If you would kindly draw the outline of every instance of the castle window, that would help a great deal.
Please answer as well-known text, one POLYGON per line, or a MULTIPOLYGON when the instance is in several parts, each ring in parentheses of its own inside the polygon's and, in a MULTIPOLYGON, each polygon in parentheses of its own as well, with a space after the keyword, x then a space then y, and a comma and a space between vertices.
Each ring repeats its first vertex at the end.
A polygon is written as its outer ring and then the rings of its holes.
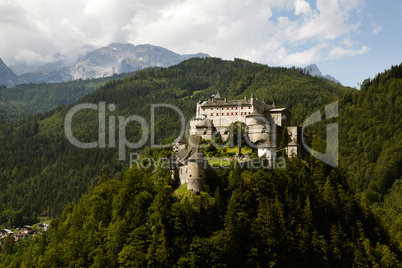
POLYGON ((224 113, 220 114, 223 115, 224 115, 224 113))
POLYGON ((233 112, 230 114, 233 115, 233 112))
POLYGON ((213 113, 209 114, 212 116, 213 116, 213 113))
POLYGON ((205 111, 205 108, 201 109, 204 111, 205 111))
POLYGON ((227 115, 230 115, 230 113, 227 113, 227 115))
POLYGON ((237 115, 238 115, 237 111, 236 114, 237 115))

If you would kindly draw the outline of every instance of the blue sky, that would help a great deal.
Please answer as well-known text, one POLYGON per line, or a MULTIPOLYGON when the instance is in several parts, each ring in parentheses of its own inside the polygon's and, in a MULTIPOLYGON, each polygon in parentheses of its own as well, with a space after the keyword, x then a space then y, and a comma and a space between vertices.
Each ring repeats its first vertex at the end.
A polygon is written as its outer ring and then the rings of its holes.
POLYGON ((151 44, 161 46, 181 54, 202 52, 225 59, 241 58, 274 66, 291 66, 304 67, 315 62, 323 73, 332 75, 345 85, 355 87, 365 79, 402 62, 402 1, 392 0, 379 1, 369 0, 192 0, 57 0, 0 0, 0 56, 8 66, 20 64, 39 65, 55 61, 54 54, 59 52, 65 56, 67 60, 73 61, 88 49, 102 47, 114 42, 138 44, 151 44))
POLYGON ((364 18, 361 22, 360 31, 353 35, 354 41, 366 46, 370 49, 363 54, 350 57, 346 57, 335 60, 322 60, 317 62, 323 73, 329 73, 341 80, 343 84, 354 87, 368 77, 372 78, 377 74, 391 67, 391 65, 398 65, 402 63, 402 1, 397 1, 393 0, 387 1, 375 1, 371 0, 365 2, 364 10, 365 14, 364 18))

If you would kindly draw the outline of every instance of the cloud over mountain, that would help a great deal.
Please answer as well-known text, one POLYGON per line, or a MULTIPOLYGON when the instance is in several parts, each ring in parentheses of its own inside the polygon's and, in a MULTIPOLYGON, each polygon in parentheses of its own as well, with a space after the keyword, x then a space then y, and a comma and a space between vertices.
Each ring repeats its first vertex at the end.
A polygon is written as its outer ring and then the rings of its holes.
MULTIPOLYGON (((63 61, 63 56, 57 54, 53 57, 59 60, 52 64, 46 64, 36 69, 31 69, 31 73, 20 75, 27 82, 39 83, 46 82, 48 83, 63 82, 80 79, 97 78, 109 76, 116 74, 131 72, 150 67, 158 66, 159 67, 168 67, 179 63, 187 59, 194 57, 209 57, 209 55, 204 53, 180 55, 164 48, 152 45, 139 45, 135 46, 131 44, 112 43, 107 46, 98 49, 92 50, 80 56, 76 62, 69 64, 63 61)), ((14 68, 20 70, 27 69, 25 65, 21 66, 15 66, 14 68)))
POLYGON ((360 25, 359 10, 363 0, 336 0, 332 1, 322 0, 313 1, 295 0, 276 1, 270 0, 247 1, 235 0, 166 1, 156 0, 149 1, 103 0, 62 0, 58 1, 42 0, 40 6, 37 1, 15 0, 2 0, 0 4, 0 38, 7 41, 0 48, 0 55, 11 64, 21 64, 40 65, 54 61, 52 54, 60 52, 72 61, 76 59, 79 51, 87 46, 96 48, 114 42, 127 43, 153 43, 183 53, 189 53, 193 51, 204 51, 213 56, 228 58, 239 57, 255 61, 285 65, 298 65, 311 63, 324 58, 338 58, 367 52, 368 48, 352 39, 359 30, 360 25))

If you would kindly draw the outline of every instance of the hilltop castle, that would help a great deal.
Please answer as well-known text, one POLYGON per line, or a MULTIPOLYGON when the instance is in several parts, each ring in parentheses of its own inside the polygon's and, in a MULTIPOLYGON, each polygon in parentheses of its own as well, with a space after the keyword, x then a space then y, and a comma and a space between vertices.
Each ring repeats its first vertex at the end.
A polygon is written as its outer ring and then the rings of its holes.
POLYGON ((172 174, 180 179, 180 184, 187 183, 187 189, 196 192, 201 191, 206 180, 206 174, 208 165, 202 153, 198 151, 200 139, 213 140, 219 135, 224 143, 230 137, 229 126, 235 122, 243 122, 247 127, 247 134, 249 145, 258 151, 258 157, 267 157, 270 161, 275 160, 281 143, 283 148, 281 148, 289 157, 293 156, 300 157, 301 153, 300 139, 301 128, 296 126, 289 126, 291 114, 287 108, 276 108, 274 103, 270 105, 266 104, 264 100, 260 100, 252 94, 250 99, 245 98, 238 100, 229 100, 222 98, 218 92, 207 100, 202 100, 197 103, 196 110, 196 117, 190 121, 189 136, 190 134, 189 144, 186 150, 186 141, 182 138, 175 140, 173 144, 174 152, 177 158, 177 168, 172 174), (284 130, 287 130, 287 134, 283 136, 284 130))

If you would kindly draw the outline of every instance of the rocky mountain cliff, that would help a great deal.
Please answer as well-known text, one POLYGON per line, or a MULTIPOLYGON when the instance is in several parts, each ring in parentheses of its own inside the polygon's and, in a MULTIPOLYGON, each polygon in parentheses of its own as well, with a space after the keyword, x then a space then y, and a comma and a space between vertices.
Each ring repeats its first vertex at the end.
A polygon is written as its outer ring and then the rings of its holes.
POLYGON ((2 60, 1 58, 0 61, 0 85, 4 85, 8 87, 13 87, 18 84, 22 84, 24 81, 17 76, 2 60))
POLYGON ((304 72, 310 74, 312 76, 322 77, 334 82, 340 84, 340 82, 332 76, 327 74, 328 75, 323 75, 316 64, 312 64, 304 68, 304 72))
POLYGON ((138 45, 113 43, 108 46, 93 50, 79 57, 75 63, 58 69, 42 71, 37 73, 27 73, 20 76, 28 82, 38 83, 45 82, 50 83, 63 82, 80 79, 97 78, 109 76, 122 73, 131 72, 149 67, 168 67, 179 63, 187 59, 194 57, 209 57, 209 55, 202 53, 186 55, 181 55, 164 48, 147 44, 148 45, 138 45))

